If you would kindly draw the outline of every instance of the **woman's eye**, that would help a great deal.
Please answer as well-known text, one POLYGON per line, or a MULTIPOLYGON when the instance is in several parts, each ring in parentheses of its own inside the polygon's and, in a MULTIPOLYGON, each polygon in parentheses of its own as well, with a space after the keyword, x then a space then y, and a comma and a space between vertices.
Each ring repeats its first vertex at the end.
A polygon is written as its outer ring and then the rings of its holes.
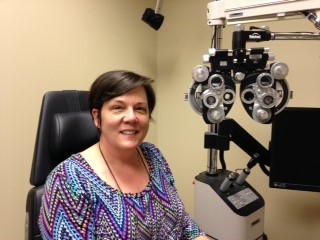
POLYGON ((117 105, 115 106, 114 107, 113 105, 112 110, 121 110, 123 108, 121 106, 117 105))
POLYGON ((148 110, 144 107, 140 107, 136 108, 136 111, 143 113, 146 113, 147 111, 148 110))

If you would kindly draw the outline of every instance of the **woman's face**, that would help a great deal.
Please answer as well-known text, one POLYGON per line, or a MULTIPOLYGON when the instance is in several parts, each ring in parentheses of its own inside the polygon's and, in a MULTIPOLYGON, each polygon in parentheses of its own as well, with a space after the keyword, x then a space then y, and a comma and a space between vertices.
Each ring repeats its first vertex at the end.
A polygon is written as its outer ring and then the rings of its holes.
POLYGON ((149 113, 147 97, 145 89, 142 87, 138 87, 125 94, 114 98, 104 103, 101 110, 101 118, 99 118, 98 110, 93 108, 92 113, 96 126, 100 128, 101 132, 100 141, 102 145, 107 144, 108 146, 123 149, 134 148, 138 147, 145 137, 148 131, 150 118, 149 113))

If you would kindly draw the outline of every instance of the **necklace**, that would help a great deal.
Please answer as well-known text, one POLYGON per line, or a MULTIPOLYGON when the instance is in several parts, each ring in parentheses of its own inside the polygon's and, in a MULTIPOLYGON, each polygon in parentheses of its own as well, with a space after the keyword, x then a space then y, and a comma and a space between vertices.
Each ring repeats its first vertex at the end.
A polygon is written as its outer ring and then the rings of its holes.
MULTIPOLYGON (((116 184, 117 187, 119 191, 123 194, 123 192, 119 185, 118 181, 117 181, 113 172, 110 167, 110 166, 103 153, 100 146, 100 143, 98 144, 100 153, 106 164, 110 173, 111 173, 113 179, 116 184)), ((145 162, 144 161, 142 155, 142 154, 137 148, 137 150, 139 154, 139 156, 149 176, 149 172, 145 162)))

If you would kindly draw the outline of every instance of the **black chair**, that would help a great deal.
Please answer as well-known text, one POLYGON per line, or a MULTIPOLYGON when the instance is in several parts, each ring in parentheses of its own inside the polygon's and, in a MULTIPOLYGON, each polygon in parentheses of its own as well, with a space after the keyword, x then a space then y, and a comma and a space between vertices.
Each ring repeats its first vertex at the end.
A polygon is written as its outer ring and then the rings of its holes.
POLYGON ((47 176, 55 166, 72 154, 83 150, 92 145, 98 141, 98 132, 94 124, 89 110, 88 101, 88 91, 66 90, 61 91, 52 91, 45 93, 42 103, 34 151, 31 173, 30 178, 30 182, 33 187, 29 190, 26 205, 26 214, 25 239, 34 240, 42 240, 38 226, 38 220, 42 194, 45 181, 47 176))

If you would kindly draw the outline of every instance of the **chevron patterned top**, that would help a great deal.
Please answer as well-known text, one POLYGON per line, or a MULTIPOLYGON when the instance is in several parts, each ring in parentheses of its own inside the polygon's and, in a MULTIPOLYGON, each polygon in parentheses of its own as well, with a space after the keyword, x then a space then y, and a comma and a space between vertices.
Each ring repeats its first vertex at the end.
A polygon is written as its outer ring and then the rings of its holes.
POLYGON ((205 234, 186 211, 175 186, 173 176, 166 160, 158 148, 152 144, 143 142, 140 148, 149 165, 150 179, 147 187, 141 192, 133 194, 121 192, 113 188, 100 179, 81 154, 75 154, 58 165, 47 178, 40 212, 39 223, 42 238, 46 240, 53 239, 61 240, 86 239, 90 240, 97 239, 144 239, 165 240, 192 239, 205 234))

